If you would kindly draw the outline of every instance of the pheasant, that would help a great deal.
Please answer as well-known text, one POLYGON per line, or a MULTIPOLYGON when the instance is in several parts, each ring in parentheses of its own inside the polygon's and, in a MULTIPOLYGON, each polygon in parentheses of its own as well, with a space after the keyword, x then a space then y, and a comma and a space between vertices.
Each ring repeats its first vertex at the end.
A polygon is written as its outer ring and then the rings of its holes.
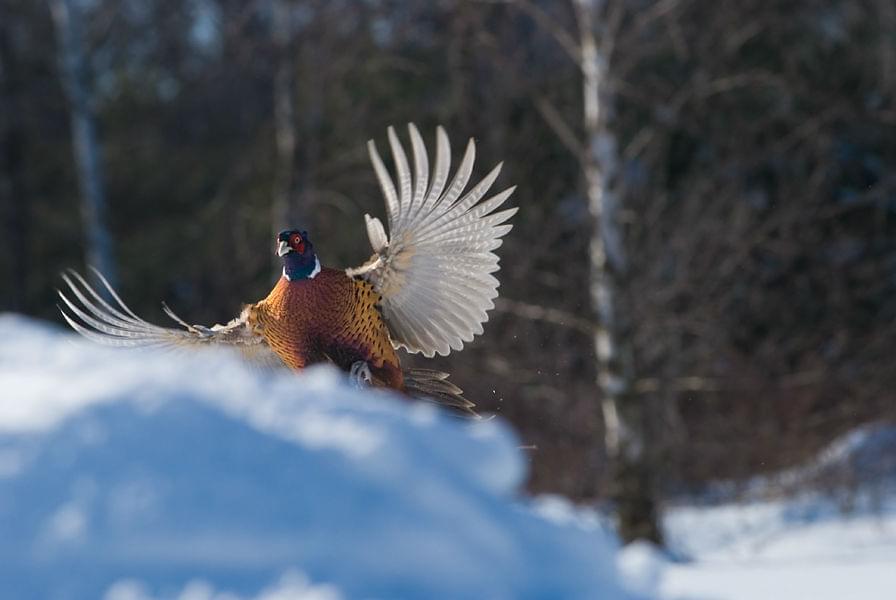
POLYGON ((449 354, 482 333, 500 282, 492 275, 500 269, 495 251, 512 227, 507 221, 518 211, 515 207, 495 212, 514 192, 513 186, 482 201, 501 171, 500 163, 465 194, 475 158, 475 141, 469 140, 463 159, 450 181, 450 144, 443 128, 437 127, 435 165, 430 175, 428 155, 418 129, 408 124, 414 171, 392 126, 387 131, 397 178, 394 182, 373 141, 368 142, 369 155, 385 200, 389 236, 380 220, 365 214, 366 229, 374 254, 361 267, 339 270, 321 266, 307 231, 295 229, 278 234, 276 252, 283 261, 283 274, 265 299, 244 307, 239 316, 222 326, 189 325, 163 303, 164 312, 182 328, 160 327, 137 317, 99 272, 95 272, 111 300, 107 300, 73 270, 63 277, 71 295, 60 292, 62 316, 83 337, 109 345, 179 347, 217 345, 235 348, 252 365, 300 370, 314 363, 331 363, 348 372, 355 382, 396 389, 412 396, 434 400, 462 412, 473 414, 473 405, 442 371, 402 368, 397 349, 430 357, 449 354))

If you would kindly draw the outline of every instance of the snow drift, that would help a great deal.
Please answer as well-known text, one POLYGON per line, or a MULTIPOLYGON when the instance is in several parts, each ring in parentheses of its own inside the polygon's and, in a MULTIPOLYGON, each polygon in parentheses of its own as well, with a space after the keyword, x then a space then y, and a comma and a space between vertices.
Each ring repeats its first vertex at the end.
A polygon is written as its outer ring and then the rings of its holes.
POLYGON ((658 600, 752 600, 770 598, 829 600, 892 600, 896 582, 896 428, 886 422, 861 427, 839 438, 807 463, 776 474, 756 477, 742 486, 741 500, 718 502, 718 497, 731 496, 736 486, 731 482, 720 482, 704 496, 664 507, 664 525, 667 553, 640 541, 629 545, 619 555, 620 574, 630 590, 658 600), (816 481, 845 481, 852 487, 827 491, 819 490, 816 481), (782 490, 792 493, 782 497, 782 490))
POLYGON ((519 493, 526 467, 513 434, 499 421, 468 423, 440 413, 430 405, 410 405, 387 394, 350 389, 338 373, 325 369, 273 377, 250 372, 228 355, 168 355, 100 349, 15 316, 0 316, 0 577, 5 597, 134 599, 154 597, 379 598, 622 598, 615 576, 613 538, 596 524, 550 517, 519 493))

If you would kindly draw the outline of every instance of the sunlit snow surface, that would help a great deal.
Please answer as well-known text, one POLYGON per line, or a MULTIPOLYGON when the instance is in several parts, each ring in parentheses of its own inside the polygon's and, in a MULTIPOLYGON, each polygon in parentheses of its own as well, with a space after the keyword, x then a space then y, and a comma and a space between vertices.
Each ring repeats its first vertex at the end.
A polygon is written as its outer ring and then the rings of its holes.
POLYGON ((757 477, 749 501, 711 506, 680 505, 666 508, 665 528, 670 551, 678 560, 671 560, 648 544, 632 544, 619 554, 619 567, 631 590, 663 600, 893 600, 896 596, 896 484, 892 469, 896 455, 896 429, 889 426, 857 430, 831 446, 810 465, 782 474, 784 479, 795 479, 838 463, 848 465, 857 485, 847 504, 817 493, 807 491, 793 498, 770 501, 756 498, 765 488, 777 489, 774 483, 757 477))
POLYGON ((336 372, 325 370, 275 377, 249 372, 227 355, 163 355, 102 349, 17 317, 0 315, 0 596, 7 598, 142 600, 149 598, 216 599, 459 598, 623 598, 616 583, 613 538, 598 524, 529 501, 519 492, 526 468, 515 437, 500 421, 470 423, 437 413, 430 405, 411 406, 389 396, 350 389, 336 372))
MULTIPOLYGON (((327 370, 274 378, 252 373, 227 356, 155 355, 98 348, 21 318, 0 315, 0 599, 211 600, 328 600, 362 598, 653 598, 667 600, 893 600, 896 588, 896 495, 892 486, 877 486, 876 496, 860 484, 852 512, 844 516, 833 501, 811 493, 796 499, 710 506, 669 506, 664 520, 673 560, 646 543, 632 545, 617 553, 604 517, 552 496, 529 500, 519 491, 526 467, 513 434, 499 421, 472 424, 439 414, 432 408, 348 388, 337 373, 327 370), (616 564, 627 592, 620 592, 616 564)), ((791 480, 847 459, 873 480, 896 479, 881 467, 896 455, 896 431, 890 437, 859 431, 835 445, 808 468, 784 475, 791 480)))
POLYGON ((670 543, 690 552, 693 563, 669 565, 662 577, 658 596, 669 599, 716 598, 720 600, 749 600, 767 598, 827 600, 892 600, 896 595, 896 502, 886 501, 882 505, 864 498, 846 515, 828 499, 810 494, 799 499, 706 508, 683 507, 671 510, 667 517, 670 543))

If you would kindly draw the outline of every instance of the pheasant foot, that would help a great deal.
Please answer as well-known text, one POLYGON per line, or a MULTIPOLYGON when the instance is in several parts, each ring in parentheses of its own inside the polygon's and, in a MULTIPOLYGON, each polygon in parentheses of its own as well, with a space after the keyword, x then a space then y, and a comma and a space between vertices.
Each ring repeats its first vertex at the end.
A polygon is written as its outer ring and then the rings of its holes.
POLYGON ((358 388, 366 387, 372 384, 373 378, 369 365, 366 361, 356 361, 350 366, 349 377, 351 382, 358 388))

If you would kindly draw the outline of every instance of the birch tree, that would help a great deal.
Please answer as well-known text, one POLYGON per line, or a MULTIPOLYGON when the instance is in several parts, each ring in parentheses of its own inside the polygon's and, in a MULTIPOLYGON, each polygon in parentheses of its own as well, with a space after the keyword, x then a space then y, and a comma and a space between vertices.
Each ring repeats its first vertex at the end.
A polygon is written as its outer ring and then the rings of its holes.
POLYGON ((81 10, 78 0, 49 0, 51 12, 56 32, 59 69, 63 85, 68 101, 70 114, 73 150, 81 198, 81 214, 86 243, 86 263, 100 270, 113 285, 117 282, 117 273, 111 240, 106 221, 107 204, 105 196, 100 147, 96 131, 96 122, 88 82, 88 68, 81 10))
POLYGON ((598 385, 600 389, 607 455, 612 462, 612 495, 616 503, 621 537, 627 540, 642 538, 662 542, 657 519, 652 465, 645 448, 647 441, 643 397, 634 392, 634 360, 629 319, 620 300, 625 283, 627 262, 624 249, 622 224, 619 217, 620 196, 618 192, 619 164, 618 144, 610 125, 613 98, 608 73, 614 33, 608 26, 603 28, 603 39, 597 42, 597 0, 573 0, 579 35, 580 64, 583 86, 583 124, 585 143, 582 165, 589 211, 594 229, 589 248, 590 270, 590 294, 597 321, 594 344, 598 363, 598 385))
POLYGON ((647 422, 643 395, 635 393, 634 384, 636 376, 630 319, 621 300, 625 290, 627 267, 623 227, 620 217, 619 149, 612 127, 613 94, 609 72, 616 32, 622 14, 615 5, 595 0, 571 0, 577 29, 572 34, 538 6, 526 0, 518 0, 517 4, 554 37, 581 72, 583 114, 580 127, 573 126, 544 98, 537 99, 536 104, 548 123, 579 161, 592 230, 589 246, 589 295, 596 320, 593 336, 606 454, 611 464, 611 496, 616 505, 620 534, 625 540, 646 539, 660 543, 662 538, 657 518, 655 475, 647 448, 647 422))

